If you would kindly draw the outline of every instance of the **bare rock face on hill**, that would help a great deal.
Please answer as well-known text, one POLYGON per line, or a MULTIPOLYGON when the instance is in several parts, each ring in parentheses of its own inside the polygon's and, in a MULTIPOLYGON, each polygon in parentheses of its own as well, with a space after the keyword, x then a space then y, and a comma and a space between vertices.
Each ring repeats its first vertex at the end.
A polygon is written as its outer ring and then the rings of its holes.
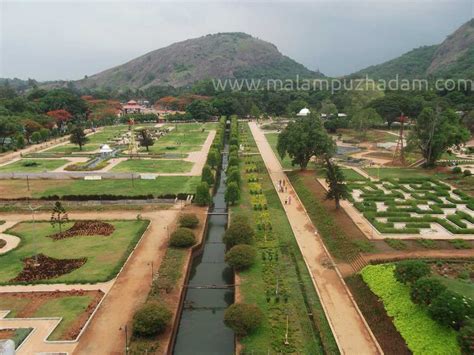
POLYGON ((253 37, 244 33, 218 33, 176 43, 164 48, 153 51, 126 63, 78 81, 75 84, 81 87, 96 88, 100 87, 121 88, 143 88, 156 85, 186 86, 200 80, 220 78, 220 79, 235 78, 276 78, 280 79, 293 78, 297 75, 301 77, 321 77, 320 73, 314 72, 280 53, 275 45, 253 37))
POLYGON ((353 74, 355 76, 368 76, 374 78, 379 78, 388 79, 393 78, 398 74, 400 78, 423 78, 427 77, 442 78, 457 78, 474 79, 474 19, 471 19, 452 34, 448 36, 446 40, 439 45, 425 46, 414 49, 394 59, 378 65, 374 65, 353 74))

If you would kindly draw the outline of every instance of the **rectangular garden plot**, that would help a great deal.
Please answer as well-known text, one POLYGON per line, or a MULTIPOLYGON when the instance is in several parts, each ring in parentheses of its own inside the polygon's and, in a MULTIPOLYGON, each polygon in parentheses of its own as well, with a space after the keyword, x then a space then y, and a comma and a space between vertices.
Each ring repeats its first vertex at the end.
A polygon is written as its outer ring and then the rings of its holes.
POLYGON ((362 213, 365 223, 371 223, 371 230, 378 232, 380 237, 405 238, 450 239, 460 238, 465 239, 474 239, 474 199, 461 191, 454 189, 438 180, 431 178, 387 178, 376 181, 353 181, 348 184, 350 194, 349 199, 357 211, 348 211, 351 216, 355 213, 362 213))

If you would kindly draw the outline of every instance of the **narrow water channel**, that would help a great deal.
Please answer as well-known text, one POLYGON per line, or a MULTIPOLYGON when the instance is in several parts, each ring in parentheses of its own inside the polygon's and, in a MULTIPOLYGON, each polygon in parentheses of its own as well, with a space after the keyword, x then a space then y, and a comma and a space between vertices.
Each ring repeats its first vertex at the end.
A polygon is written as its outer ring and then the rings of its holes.
MULTIPOLYGON (((225 309, 234 302, 234 287, 226 288, 222 286, 233 284, 233 270, 224 262, 225 250, 225 245, 222 240, 227 223, 227 215, 210 215, 208 221, 208 227, 203 252, 194 258, 190 275, 182 312, 173 352, 175 354, 217 354, 222 355, 234 353, 234 332, 226 327, 223 322, 225 309)), ((229 148, 226 142, 222 160, 222 166, 216 192, 213 198, 213 205, 212 212, 228 212, 224 198, 226 172, 229 148)))

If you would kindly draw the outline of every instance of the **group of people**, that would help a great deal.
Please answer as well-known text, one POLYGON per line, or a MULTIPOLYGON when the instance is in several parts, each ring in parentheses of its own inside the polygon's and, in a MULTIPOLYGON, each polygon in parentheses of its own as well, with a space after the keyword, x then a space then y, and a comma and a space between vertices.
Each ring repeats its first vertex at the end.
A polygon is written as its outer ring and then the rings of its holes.
MULTIPOLYGON (((283 193, 287 193, 288 189, 285 180, 280 180, 279 179, 277 188, 278 192, 283 193)), ((290 204, 291 204, 291 195, 288 195, 288 197, 286 197, 284 201, 285 205, 290 204)))

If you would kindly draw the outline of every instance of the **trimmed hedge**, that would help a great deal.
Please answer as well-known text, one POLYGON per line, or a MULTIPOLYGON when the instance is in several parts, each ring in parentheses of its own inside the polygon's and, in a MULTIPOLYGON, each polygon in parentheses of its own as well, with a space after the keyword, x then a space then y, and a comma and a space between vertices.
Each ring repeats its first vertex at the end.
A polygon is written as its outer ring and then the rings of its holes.
POLYGON ((192 246, 196 243, 196 239, 191 229, 187 228, 179 228, 171 234, 170 241, 170 245, 174 247, 181 248, 186 248, 192 246))

